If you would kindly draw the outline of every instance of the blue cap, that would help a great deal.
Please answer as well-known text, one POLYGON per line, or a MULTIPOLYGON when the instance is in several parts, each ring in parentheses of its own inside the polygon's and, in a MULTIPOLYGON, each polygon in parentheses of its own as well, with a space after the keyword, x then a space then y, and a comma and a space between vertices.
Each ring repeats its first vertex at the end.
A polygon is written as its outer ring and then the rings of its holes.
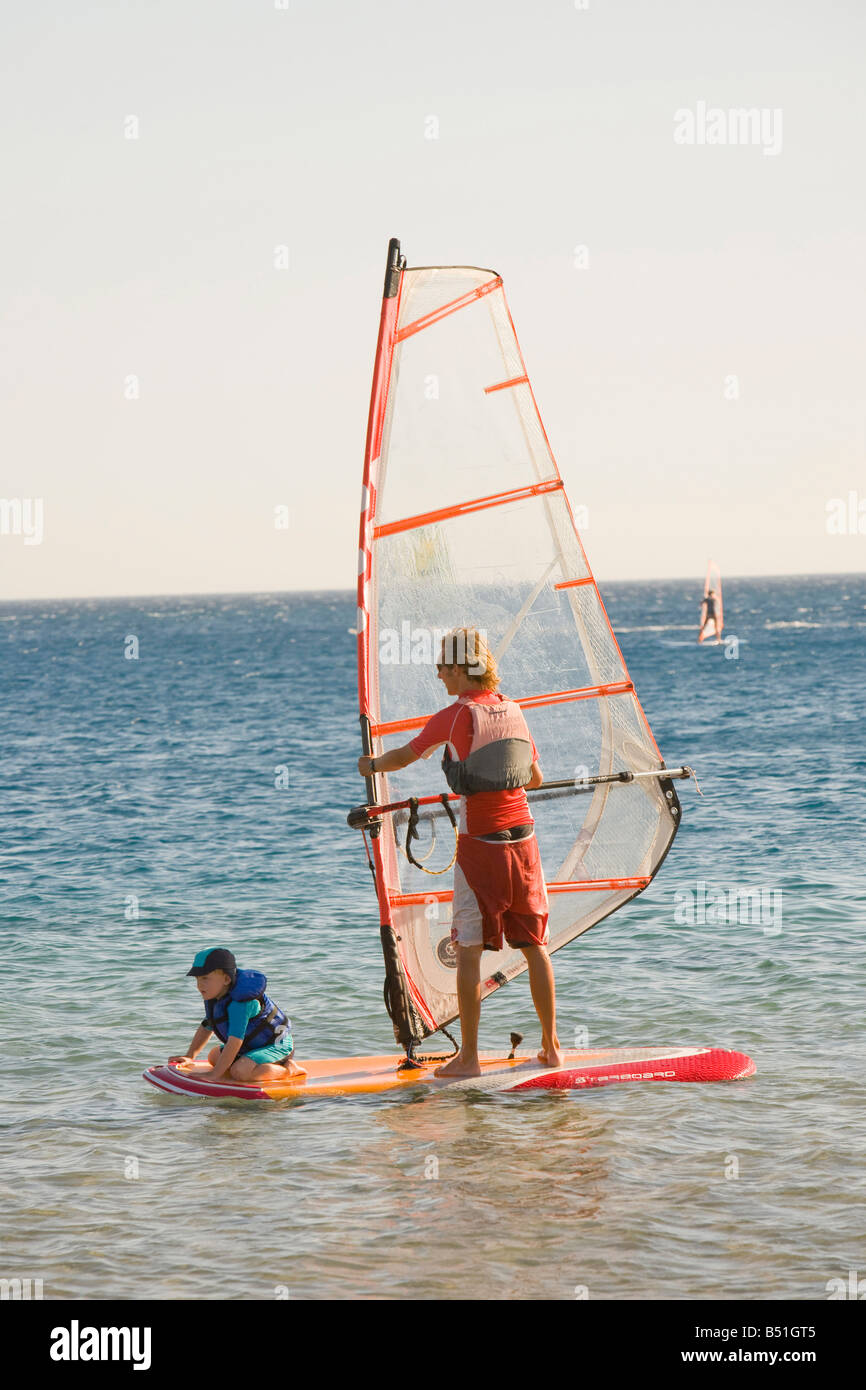
POLYGON ((234 980, 237 972, 236 960, 232 952, 225 948, 211 948, 200 952, 196 955, 191 969, 187 972, 188 976, 203 976, 215 970, 222 970, 234 980))

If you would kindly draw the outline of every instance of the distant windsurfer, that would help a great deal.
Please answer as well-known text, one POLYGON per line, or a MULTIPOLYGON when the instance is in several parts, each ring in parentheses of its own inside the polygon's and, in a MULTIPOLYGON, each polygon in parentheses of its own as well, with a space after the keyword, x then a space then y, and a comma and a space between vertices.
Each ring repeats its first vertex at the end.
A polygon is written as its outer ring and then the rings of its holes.
POLYGON ((522 951, 527 961, 531 993, 543 1034, 539 1059, 548 1068, 563 1065, 556 1029, 554 976, 547 948, 549 939, 547 893, 532 819, 524 789, 541 786, 543 778, 537 759, 537 750, 519 706, 500 694, 496 661, 479 631, 462 627, 445 635, 436 672, 455 702, 438 711, 411 742, 373 758, 362 756, 357 764, 361 776, 400 770, 444 745, 443 770, 452 790, 461 793, 461 817, 454 877, 452 936, 457 956, 457 991, 462 1043, 458 1055, 435 1071, 439 1076, 468 1077, 481 1075, 478 1044, 481 997, 481 957, 484 949, 501 950, 507 944, 522 951))
POLYGON ((700 628, 698 640, 699 644, 703 642, 707 636, 708 630, 712 624, 716 641, 721 642, 722 636, 722 630, 718 599, 715 589, 710 589, 702 600, 701 609, 700 628))

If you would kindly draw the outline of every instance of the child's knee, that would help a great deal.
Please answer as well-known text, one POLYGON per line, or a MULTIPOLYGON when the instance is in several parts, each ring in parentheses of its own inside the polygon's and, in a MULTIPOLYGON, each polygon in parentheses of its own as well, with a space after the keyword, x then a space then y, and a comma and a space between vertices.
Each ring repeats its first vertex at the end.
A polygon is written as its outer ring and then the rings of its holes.
POLYGON ((216 1065, 219 1059, 222 1049, 218 1046, 214 1046, 208 1054, 208 1061, 210 1065, 216 1065))

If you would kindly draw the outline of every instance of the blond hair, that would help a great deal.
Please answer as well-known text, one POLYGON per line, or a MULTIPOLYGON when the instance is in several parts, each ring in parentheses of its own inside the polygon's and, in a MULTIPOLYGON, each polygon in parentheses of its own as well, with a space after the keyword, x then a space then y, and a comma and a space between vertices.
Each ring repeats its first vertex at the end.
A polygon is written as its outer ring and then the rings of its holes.
POLYGON ((462 627, 453 629, 443 636, 441 654, 445 665, 456 666, 465 672, 467 678, 483 690, 493 691, 499 686, 499 676, 495 658, 486 641, 486 634, 478 629, 462 627))

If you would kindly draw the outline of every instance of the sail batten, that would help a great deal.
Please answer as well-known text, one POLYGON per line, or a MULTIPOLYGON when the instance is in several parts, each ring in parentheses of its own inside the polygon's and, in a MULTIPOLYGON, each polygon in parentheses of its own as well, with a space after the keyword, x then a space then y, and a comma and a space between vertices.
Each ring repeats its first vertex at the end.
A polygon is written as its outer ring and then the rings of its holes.
POLYGON ((502 283, 500 277, 495 277, 455 300, 431 311, 417 320, 400 328, 396 336, 396 342, 401 342, 412 335, 430 327, 446 316, 468 306, 483 295, 500 288, 502 283))
MULTIPOLYGON (((596 698, 607 698, 617 695, 632 692, 634 688, 631 681, 622 681, 599 686, 586 687, 528 696, 513 695, 509 697, 525 710, 556 704, 596 698)), ((403 733, 422 729, 435 711, 431 710, 426 714, 404 720, 399 720, 388 723, 371 725, 371 731, 375 737, 383 737, 395 733, 403 733)))
MULTIPOLYGON (((544 792, 529 797, 549 889, 551 950, 579 936, 649 885, 677 830, 679 802, 631 681, 588 562, 540 415, 498 273, 471 267, 406 268, 397 242, 390 243, 367 436, 359 549, 358 638, 359 701, 365 750, 375 755, 404 744, 448 698, 436 676, 437 641, 455 626, 481 629, 499 662, 502 690, 525 710, 547 782, 587 794, 544 792)), ((454 848, 442 805, 425 816, 424 872, 406 854, 407 816, 388 813, 376 818, 371 843, 388 977, 386 992, 398 1039, 407 1046, 457 1016, 455 955, 450 939, 451 875, 443 874, 454 848)), ((430 801, 445 788, 436 756, 368 780, 367 804, 384 807, 408 796, 430 801)), ((484 954, 485 995, 526 968, 519 950, 484 954)))
POLYGON ((533 496, 539 496, 547 492, 555 491, 563 486, 562 481, 557 479, 500 494, 476 498, 442 509, 384 524, 375 528, 374 538, 379 539, 405 531, 418 529, 434 524, 438 521, 520 501, 533 496))

